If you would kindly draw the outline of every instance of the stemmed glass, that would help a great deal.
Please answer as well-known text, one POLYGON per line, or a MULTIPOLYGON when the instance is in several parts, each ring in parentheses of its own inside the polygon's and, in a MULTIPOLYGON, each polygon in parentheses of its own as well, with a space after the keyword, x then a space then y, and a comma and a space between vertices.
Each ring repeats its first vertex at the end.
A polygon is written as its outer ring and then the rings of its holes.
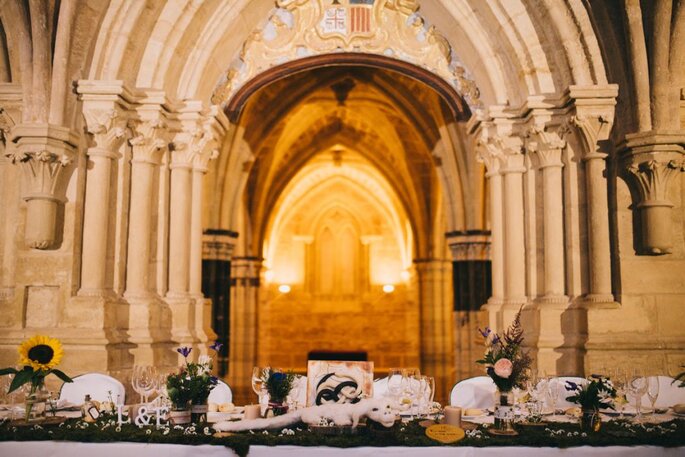
POLYGON ((630 378, 628 385, 629 392, 635 397, 636 406, 636 421, 640 422, 642 418, 641 409, 641 404, 642 398, 647 391, 647 378, 643 376, 641 372, 636 369, 630 378))
POLYGON ((652 417, 655 413, 655 404, 659 394, 659 376, 649 376, 647 379, 647 395, 650 401, 652 410, 652 417))
POLYGON ((559 384, 558 380, 554 377, 549 377, 547 380, 547 393, 551 404, 552 410, 552 414, 551 419, 556 419, 556 411, 557 413, 556 407, 559 396, 559 384))
POLYGON ((416 404, 418 409, 419 394, 421 385, 420 378, 420 370, 413 368, 403 370, 402 376, 404 393, 411 403, 410 404, 410 412, 413 420, 415 407, 413 406, 416 404))
MULTIPOLYGON (((265 409, 264 400, 266 396, 266 388, 264 384, 263 376, 265 372, 266 368, 262 367, 253 367, 252 378, 251 382, 253 390, 258 397, 259 403, 262 407, 262 409, 265 409)), ((262 415, 264 412, 262 410, 262 415)))
POLYGON ((402 373, 403 370, 400 368, 390 368, 388 375, 387 382, 388 391, 394 399, 397 399, 401 393, 402 389, 403 374, 402 373))
POLYGON ((154 367, 150 366, 133 366, 132 383, 133 389, 141 396, 141 403, 147 403, 149 395, 154 392, 156 381, 156 371, 154 367))
POLYGON ((626 374, 624 370, 620 368, 616 368, 613 372, 612 377, 612 383, 616 392, 616 398, 614 403, 619 409, 619 419, 623 419, 624 407, 626 400, 627 387, 626 380, 626 374))
POLYGON ((424 414, 428 415, 432 407, 434 397, 435 385, 435 381, 433 377, 423 375, 419 377, 420 383, 420 398, 419 403, 420 407, 419 414, 424 414))

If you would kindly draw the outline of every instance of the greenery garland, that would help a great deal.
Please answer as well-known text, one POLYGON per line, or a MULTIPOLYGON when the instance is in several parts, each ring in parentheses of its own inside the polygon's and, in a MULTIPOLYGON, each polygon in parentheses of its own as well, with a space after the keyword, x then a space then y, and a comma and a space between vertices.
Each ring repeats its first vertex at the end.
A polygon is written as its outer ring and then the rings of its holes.
MULTIPOLYGON (((324 446, 346 448, 364 446, 376 447, 393 446, 417 447, 446 446, 425 436, 425 429, 417 422, 397 423, 390 429, 371 423, 358 429, 358 433, 350 435, 323 435, 310 431, 303 423, 280 430, 267 432, 259 431, 241 433, 228 436, 216 436, 208 423, 188 426, 168 426, 157 430, 154 426, 140 427, 129 424, 118 426, 113 420, 109 419, 90 424, 73 418, 57 426, 16 426, 6 420, 0 424, 0 441, 42 441, 47 440, 89 442, 115 442, 119 441, 192 445, 208 444, 226 446, 242 457, 248 454, 250 445, 267 445, 324 446)), ((483 425, 472 431, 467 431, 466 439, 448 446, 520 446, 565 448, 579 446, 624 446, 651 445, 663 447, 685 446, 685 420, 676 420, 659 424, 636 424, 626 421, 613 420, 602 424, 602 432, 582 434, 577 424, 555 423, 539 427, 519 427, 519 435, 514 437, 490 436, 483 425)))

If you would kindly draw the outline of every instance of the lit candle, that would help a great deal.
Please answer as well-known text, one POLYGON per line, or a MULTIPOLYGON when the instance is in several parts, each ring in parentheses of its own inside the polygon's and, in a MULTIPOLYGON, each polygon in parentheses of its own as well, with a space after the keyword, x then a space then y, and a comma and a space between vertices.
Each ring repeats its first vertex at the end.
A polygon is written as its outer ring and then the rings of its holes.
POLYGON ((462 409, 459 407, 449 406, 444 407, 444 423, 451 425, 459 427, 461 426, 461 421, 462 409))
POLYGON ((247 405, 245 406, 244 415, 244 419, 256 419, 261 417, 261 406, 258 404, 254 404, 252 405, 247 405))

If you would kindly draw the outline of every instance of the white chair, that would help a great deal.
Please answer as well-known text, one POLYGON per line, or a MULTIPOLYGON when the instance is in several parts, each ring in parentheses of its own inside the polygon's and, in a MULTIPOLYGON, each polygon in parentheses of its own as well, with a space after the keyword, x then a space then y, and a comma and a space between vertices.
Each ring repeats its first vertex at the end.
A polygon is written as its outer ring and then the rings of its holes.
POLYGON ((497 389, 491 378, 487 376, 479 376, 459 381, 453 388, 450 395, 450 405, 465 408, 475 408, 484 409, 493 408, 495 403, 494 395, 497 389))
POLYGON ((228 385, 223 381, 219 379, 217 384, 210 392, 208 399, 208 403, 223 404, 232 402, 232 391, 228 385))
POLYGON ((297 387, 296 385, 297 393, 297 401, 298 405, 302 407, 306 406, 307 396, 307 376, 300 376, 297 381, 297 387))
POLYGON ((103 402, 111 400, 116 404, 125 404, 125 389, 123 384, 113 377, 99 373, 89 373, 74 377, 72 383, 63 383, 58 400, 78 405, 83 404, 86 395, 90 395, 91 399, 103 402))
MULTIPOLYGON (((658 376, 659 380, 659 393, 654 407, 661 408, 667 408, 677 404, 685 404, 685 388, 678 387, 680 384, 679 380, 673 383, 674 379, 667 376, 658 376)), ((642 398, 641 405, 651 407, 651 403, 646 393, 642 398)), ((635 397, 627 393, 627 398, 631 406, 635 404, 635 397)))
POLYGON ((373 398, 377 399, 387 397, 389 396, 388 387, 388 377, 378 379, 373 382, 373 398))

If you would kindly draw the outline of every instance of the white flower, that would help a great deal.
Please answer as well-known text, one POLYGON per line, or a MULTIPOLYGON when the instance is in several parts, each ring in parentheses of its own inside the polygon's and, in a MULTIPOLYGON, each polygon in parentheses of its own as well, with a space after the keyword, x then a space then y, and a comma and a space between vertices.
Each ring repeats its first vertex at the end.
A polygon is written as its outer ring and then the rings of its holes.
POLYGON ((148 435, 149 435, 153 432, 152 431, 151 429, 147 429, 145 433, 148 435))

